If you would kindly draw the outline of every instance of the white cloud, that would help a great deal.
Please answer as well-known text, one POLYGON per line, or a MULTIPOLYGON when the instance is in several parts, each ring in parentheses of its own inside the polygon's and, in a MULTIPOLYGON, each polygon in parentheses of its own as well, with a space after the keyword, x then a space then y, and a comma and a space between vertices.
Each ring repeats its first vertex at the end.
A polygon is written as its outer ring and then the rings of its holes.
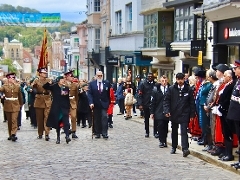
POLYGON ((64 20, 78 23, 86 19, 85 13, 80 13, 78 12, 86 11, 86 0, 15 0, 11 2, 7 2, 6 0, 0 0, 0 4, 7 4, 11 5, 15 7, 19 6, 32 8, 37 10, 43 13, 61 13, 62 20, 64 20))

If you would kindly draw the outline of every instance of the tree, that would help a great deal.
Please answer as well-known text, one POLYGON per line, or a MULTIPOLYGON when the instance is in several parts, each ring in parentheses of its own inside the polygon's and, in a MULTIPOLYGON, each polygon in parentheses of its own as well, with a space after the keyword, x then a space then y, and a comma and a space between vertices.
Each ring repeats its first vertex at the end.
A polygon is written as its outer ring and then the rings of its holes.
POLYGON ((10 59, 3 59, 5 60, 1 60, 0 63, 2 65, 8 65, 8 71, 10 72, 17 73, 17 69, 16 68, 13 64, 13 61, 10 59))

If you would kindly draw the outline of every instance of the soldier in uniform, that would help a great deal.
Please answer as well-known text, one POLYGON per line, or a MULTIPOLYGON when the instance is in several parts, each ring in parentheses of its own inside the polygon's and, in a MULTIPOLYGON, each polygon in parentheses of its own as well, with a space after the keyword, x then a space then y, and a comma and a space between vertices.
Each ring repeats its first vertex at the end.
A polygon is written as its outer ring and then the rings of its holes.
POLYGON ((8 140, 16 141, 17 139, 16 135, 18 127, 17 123, 17 119, 20 108, 23 104, 22 94, 21 93, 20 86, 16 84, 15 79, 16 78, 15 73, 10 73, 6 75, 6 76, 8 80, 0 89, 0 91, 4 93, 5 95, 4 109, 7 117, 8 123, 8 129, 9 135, 8 140))
POLYGON ((69 87, 70 93, 69 91, 70 107, 71 124, 72 128, 72 138, 78 138, 76 134, 76 127, 77 123, 76 122, 77 110, 78 94, 78 83, 73 82, 74 78, 73 73, 73 71, 69 71, 64 74, 67 82, 66 81, 66 85, 69 87))
POLYGON ((42 86, 51 80, 47 78, 47 72, 46 68, 40 68, 37 70, 39 74, 39 78, 36 78, 31 85, 31 87, 36 89, 36 94, 34 103, 34 107, 35 109, 37 122, 38 132, 38 139, 42 139, 43 133, 44 130, 45 132, 45 140, 48 141, 49 141, 50 138, 49 137, 50 128, 46 126, 46 123, 50 109, 52 101, 51 99, 50 92, 49 90, 45 90, 42 86))

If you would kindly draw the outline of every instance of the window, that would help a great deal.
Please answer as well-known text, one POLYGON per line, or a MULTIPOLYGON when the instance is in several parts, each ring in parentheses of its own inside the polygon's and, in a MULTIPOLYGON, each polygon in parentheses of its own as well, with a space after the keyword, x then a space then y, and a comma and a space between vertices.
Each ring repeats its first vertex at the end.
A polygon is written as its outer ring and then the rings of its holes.
POLYGON ((94 0, 94 12, 100 12, 100 0, 94 0))
POLYGON ((98 52, 99 52, 100 44, 100 29, 95 29, 95 51, 98 52))
POLYGON ((131 3, 127 5, 126 7, 127 17, 126 15, 127 19, 127 32, 131 32, 132 30, 132 3, 131 3))
POLYGON ((19 58, 19 49, 16 49, 16 58, 19 58))
POLYGON ((193 20, 194 16, 192 12, 193 8, 193 6, 186 6, 175 10, 175 38, 174 36, 175 41, 189 41, 193 39, 193 20))
POLYGON ((11 58, 14 58, 14 51, 15 50, 11 49, 11 58))
POLYGON ((104 46, 106 46, 107 36, 106 22, 103 22, 102 31, 102 41, 104 46))
POLYGON ((74 55, 74 61, 77 63, 79 60, 79 55, 74 55))
POLYGON ((74 46, 73 44, 74 48, 78 48, 79 46, 79 38, 74 38, 74 46))
POLYGON ((158 19, 158 15, 159 14, 155 13, 153 14, 152 14, 144 16, 144 47, 147 48, 152 48, 157 47, 158 28, 158 22, 157 24, 158 19))
POLYGON ((121 11, 117 11, 119 12, 116 12, 116 34, 122 34, 122 15, 121 11))

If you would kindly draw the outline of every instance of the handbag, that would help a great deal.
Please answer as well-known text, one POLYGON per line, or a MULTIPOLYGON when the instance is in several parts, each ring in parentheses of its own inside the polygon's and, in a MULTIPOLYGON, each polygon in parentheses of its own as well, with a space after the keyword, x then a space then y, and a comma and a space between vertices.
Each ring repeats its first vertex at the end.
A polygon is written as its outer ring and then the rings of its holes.
POLYGON ((133 96, 133 104, 137 103, 136 97, 135 99, 133 96))

